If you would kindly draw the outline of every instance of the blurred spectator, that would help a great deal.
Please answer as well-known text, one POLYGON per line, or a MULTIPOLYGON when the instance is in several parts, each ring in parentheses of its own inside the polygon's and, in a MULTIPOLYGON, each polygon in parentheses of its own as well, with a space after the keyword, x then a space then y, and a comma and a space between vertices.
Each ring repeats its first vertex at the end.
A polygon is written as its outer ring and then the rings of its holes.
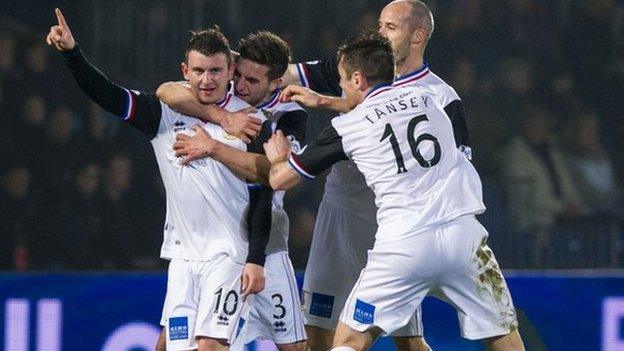
POLYGON ((518 57, 507 57, 500 62, 497 68, 498 78, 498 87, 495 92, 494 105, 490 108, 495 108, 499 118, 503 119, 508 126, 516 124, 519 119, 524 117, 521 114, 522 110, 517 107, 522 106, 528 106, 532 104, 534 100, 533 94, 535 86, 532 64, 526 59, 518 57))
POLYGON ((46 130, 46 142, 41 154, 40 164, 41 180, 47 195, 48 201, 56 201, 57 198, 71 192, 75 168, 80 151, 77 147, 73 131, 77 128, 77 119, 68 107, 59 107, 52 114, 46 130))
POLYGON ((37 43, 28 48, 25 54, 24 61, 24 71, 19 86, 22 92, 23 91, 35 92, 43 96, 47 99, 53 99, 55 96, 55 80, 51 79, 48 72, 49 64, 48 50, 44 45, 37 42, 37 43))
POLYGON ((616 208, 619 197, 619 190, 615 180, 613 165, 602 144, 599 118, 593 113, 582 113, 575 118, 572 124, 572 135, 569 141, 569 161, 574 181, 583 201, 593 213, 616 208))
POLYGON ((550 131, 551 116, 544 110, 538 107, 530 107, 524 111, 524 115, 519 126, 520 133, 511 140, 505 151, 503 170, 507 184, 507 198, 509 214, 516 231, 532 237, 533 245, 530 251, 534 259, 532 263, 536 266, 542 266, 544 257, 548 254, 550 234, 553 227, 559 219, 579 217, 585 209, 584 205, 572 179, 565 162, 563 151, 558 145, 550 131))
POLYGON ((104 269, 129 269, 133 260, 133 249, 135 242, 139 240, 137 228, 140 224, 136 222, 135 212, 142 207, 135 202, 136 198, 131 191, 132 177, 132 162, 128 156, 121 154, 115 154, 109 160, 105 171, 104 182, 104 233, 98 243, 105 255, 104 260, 104 269))
POLYGON ((0 270, 5 269, 26 270, 32 268, 32 260, 36 256, 35 252, 37 248, 42 246, 39 238, 45 228, 42 224, 39 214, 40 204, 31 191, 31 175, 28 169, 22 165, 11 166, 2 176, 0 192, 0 270))
POLYGON ((96 104, 91 102, 88 107, 86 115, 86 120, 84 121, 85 127, 81 142, 84 152, 93 158, 101 160, 106 159, 111 147, 119 142, 120 132, 124 126, 115 118, 96 104))
POLYGON ((3 55, 0 55, 0 76, 3 77, 4 82, 9 86, 14 83, 15 83, 18 78, 19 74, 18 67, 16 63, 16 42, 14 37, 7 33, 0 32, 0 51, 3 55))
POLYGON ((102 212, 103 199, 100 189, 100 168, 96 163, 90 162, 85 164, 79 169, 74 181, 73 191, 65 197, 59 200, 54 221, 57 222, 56 228, 62 228, 56 234, 57 247, 59 266, 68 269, 96 269, 101 268, 105 252, 99 243, 105 239, 103 230, 105 219, 102 212))
POLYGON ((507 8, 503 12, 505 29, 505 36, 507 41, 508 49, 517 52, 522 52, 530 54, 534 60, 539 61, 545 64, 560 62, 558 58, 560 50, 558 46, 560 39, 556 30, 556 19, 558 18, 548 11, 548 5, 545 1, 527 0, 507 0, 505 4, 507 8))

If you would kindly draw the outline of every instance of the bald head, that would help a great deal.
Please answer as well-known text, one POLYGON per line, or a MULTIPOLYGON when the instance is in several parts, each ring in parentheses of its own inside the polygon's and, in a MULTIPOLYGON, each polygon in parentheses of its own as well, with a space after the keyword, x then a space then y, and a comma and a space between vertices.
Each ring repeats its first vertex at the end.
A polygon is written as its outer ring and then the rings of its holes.
POLYGON ((409 11, 408 15, 406 19, 408 20, 412 30, 421 29, 425 30, 427 37, 427 42, 431 37, 434 30, 434 20, 432 12, 426 4, 419 0, 394 0, 385 7, 387 8, 396 6, 403 7, 409 11))

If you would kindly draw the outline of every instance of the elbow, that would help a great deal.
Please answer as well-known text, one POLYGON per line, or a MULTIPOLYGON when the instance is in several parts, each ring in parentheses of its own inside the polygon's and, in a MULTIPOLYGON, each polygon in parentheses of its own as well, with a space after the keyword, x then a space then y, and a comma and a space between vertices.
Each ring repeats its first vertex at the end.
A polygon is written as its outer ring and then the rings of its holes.
POLYGON ((280 177, 270 177, 269 182, 269 184, 273 190, 277 191, 280 190, 286 190, 290 187, 287 186, 287 182, 286 182, 280 177))
POLYGON ((167 82, 162 84, 161 84, 156 91, 156 94, 159 99, 163 101, 165 101, 165 99, 167 95, 170 83, 171 85, 172 83, 171 82, 167 82))

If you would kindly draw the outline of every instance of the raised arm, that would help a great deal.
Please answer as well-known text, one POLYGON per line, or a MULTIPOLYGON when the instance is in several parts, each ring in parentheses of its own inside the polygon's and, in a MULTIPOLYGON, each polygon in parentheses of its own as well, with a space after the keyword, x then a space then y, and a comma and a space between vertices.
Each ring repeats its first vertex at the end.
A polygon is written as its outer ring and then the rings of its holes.
POLYGON ((234 113, 229 112, 214 104, 203 104, 199 102, 191 88, 186 82, 167 82, 160 85, 156 93, 159 99, 175 110, 187 115, 195 117, 213 123, 221 125, 228 134, 235 136, 248 143, 259 133, 261 126, 261 120, 249 114, 255 112, 255 108, 249 108, 238 111, 234 113))
POLYGON ((63 15, 59 9, 55 9, 58 24, 52 27, 46 39, 47 43, 54 46, 63 54, 66 64, 83 92, 103 108, 140 130, 151 139, 156 135, 160 121, 161 111, 160 101, 152 94, 145 94, 124 88, 112 82, 86 59, 79 48, 63 15))

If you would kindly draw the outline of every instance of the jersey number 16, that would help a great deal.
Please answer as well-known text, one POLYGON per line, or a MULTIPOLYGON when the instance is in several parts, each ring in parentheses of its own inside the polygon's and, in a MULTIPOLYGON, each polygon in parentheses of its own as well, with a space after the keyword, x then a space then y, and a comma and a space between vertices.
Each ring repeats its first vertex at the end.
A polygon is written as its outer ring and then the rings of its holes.
MULTIPOLYGON (((413 156, 422 168, 429 168, 436 165, 440 161, 441 155, 441 148, 437 138, 428 133, 423 133, 416 138, 413 134, 418 123, 429 120, 425 114, 414 117, 409 121, 407 131, 407 140, 413 156), (427 140, 433 142, 434 148, 434 154, 431 159, 427 160, 423 157, 418 148, 418 145, 422 142, 427 140)), ((380 140, 382 142, 389 137, 395 157, 398 169, 397 174, 405 173, 407 171, 399 144, 392 126, 388 123, 380 140)))

